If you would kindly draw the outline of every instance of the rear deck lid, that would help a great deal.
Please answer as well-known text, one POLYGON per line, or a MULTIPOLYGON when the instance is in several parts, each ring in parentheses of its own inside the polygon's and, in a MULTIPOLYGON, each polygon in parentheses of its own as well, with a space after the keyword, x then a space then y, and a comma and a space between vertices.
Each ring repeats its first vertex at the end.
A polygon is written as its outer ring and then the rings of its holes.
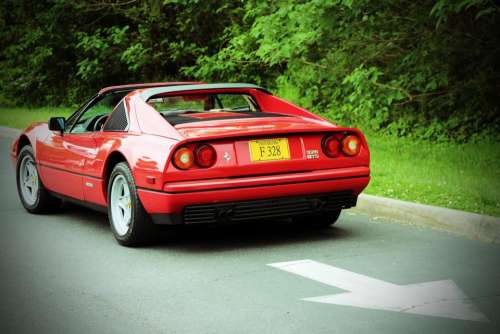
POLYGON ((185 118, 190 117, 193 119, 188 121, 182 120, 173 124, 180 135, 187 139, 195 138, 214 137, 225 137, 256 136, 289 133, 312 132, 319 132, 327 130, 331 130, 334 126, 328 122, 274 113, 254 112, 247 115, 223 115, 217 116, 212 113, 207 116, 203 116, 203 114, 193 114, 193 116, 183 115, 185 118))

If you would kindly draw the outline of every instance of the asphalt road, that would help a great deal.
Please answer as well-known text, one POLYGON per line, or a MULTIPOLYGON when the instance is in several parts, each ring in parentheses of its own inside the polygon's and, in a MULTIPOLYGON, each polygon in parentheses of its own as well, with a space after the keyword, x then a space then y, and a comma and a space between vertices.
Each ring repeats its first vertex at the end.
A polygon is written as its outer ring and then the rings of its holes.
POLYGON ((38 216, 26 214, 17 197, 14 174, 8 159, 9 140, 0 137, 0 274, 0 333, 310 333, 500 333, 500 247, 471 240, 443 232, 371 219, 365 216, 343 213, 337 227, 322 231, 309 231, 282 224, 263 222, 257 225, 189 229, 165 234, 161 243, 150 248, 132 249, 119 246, 112 238, 105 215, 76 207, 68 207, 57 214, 38 216), (470 300, 489 321, 478 322, 347 306, 307 302, 301 298, 340 293, 344 290, 274 268, 267 264, 302 259, 309 259, 399 285, 450 279, 468 296, 470 300))

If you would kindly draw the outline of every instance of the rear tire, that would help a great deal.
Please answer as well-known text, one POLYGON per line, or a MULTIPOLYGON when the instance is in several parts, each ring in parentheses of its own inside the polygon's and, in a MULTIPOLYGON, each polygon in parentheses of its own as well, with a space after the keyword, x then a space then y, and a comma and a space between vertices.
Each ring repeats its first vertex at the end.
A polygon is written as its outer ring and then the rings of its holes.
POLYGON ((42 184, 36 164, 32 147, 28 145, 22 148, 17 159, 16 172, 16 180, 18 193, 22 204, 28 212, 35 214, 51 212, 61 207, 61 200, 53 196, 42 184))
POLYGON ((325 228, 329 227, 333 225, 337 222, 341 212, 341 209, 336 211, 327 213, 308 216, 295 217, 293 220, 294 223, 305 227, 320 228, 325 228))
POLYGON ((117 242, 124 246, 133 247, 145 245, 151 243, 155 234, 156 227, 143 207, 138 197, 137 190, 132 174, 129 167, 124 161, 115 166, 110 176, 107 189, 108 213, 111 229, 117 242))

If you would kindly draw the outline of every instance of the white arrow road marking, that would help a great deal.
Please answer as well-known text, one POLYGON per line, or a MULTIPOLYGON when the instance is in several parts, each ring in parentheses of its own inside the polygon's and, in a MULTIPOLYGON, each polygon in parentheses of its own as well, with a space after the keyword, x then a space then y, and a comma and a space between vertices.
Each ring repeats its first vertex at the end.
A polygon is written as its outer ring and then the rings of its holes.
POLYGON ((469 300, 467 296, 460 290, 452 280, 446 280, 407 285, 398 285, 383 281, 311 260, 299 260, 295 261, 267 264, 270 266, 317 281, 321 283, 340 288, 351 292, 301 299, 306 301, 342 305, 407 313, 421 314, 423 315, 475 321, 489 321, 469 300))

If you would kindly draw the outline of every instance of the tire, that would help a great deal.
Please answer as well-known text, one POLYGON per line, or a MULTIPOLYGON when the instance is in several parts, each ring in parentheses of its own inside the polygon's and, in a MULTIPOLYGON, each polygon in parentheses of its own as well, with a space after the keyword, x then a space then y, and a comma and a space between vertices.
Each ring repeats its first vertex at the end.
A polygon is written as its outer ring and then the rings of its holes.
POLYGON ((146 245, 151 243, 155 237, 156 227, 143 207, 138 197, 137 190, 132 174, 129 167, 124 161, 115 166, 109 178, 107 189, 108 213, 111 229, 115 238, 119 244, 130 247, 134 247, 146 245))
POLYGON ((61 200, 51 195, 49 191, 45 188, 40 179, 32 147, 28 145, 22 148, 17 159, 16 172, 16 179, 18 194, 22 204, 27 211, 34 214, 45 213, 54 211, 61 207, 61 200))
POLYGON ((319 214, 310 216, 306 216, 296 217, 292 219, 295 224, 301 225, 305 227, 322 228, 326 228, 331 226, 335 224, 340 216, 341 210, 337 210, 329 213, 319 214))

